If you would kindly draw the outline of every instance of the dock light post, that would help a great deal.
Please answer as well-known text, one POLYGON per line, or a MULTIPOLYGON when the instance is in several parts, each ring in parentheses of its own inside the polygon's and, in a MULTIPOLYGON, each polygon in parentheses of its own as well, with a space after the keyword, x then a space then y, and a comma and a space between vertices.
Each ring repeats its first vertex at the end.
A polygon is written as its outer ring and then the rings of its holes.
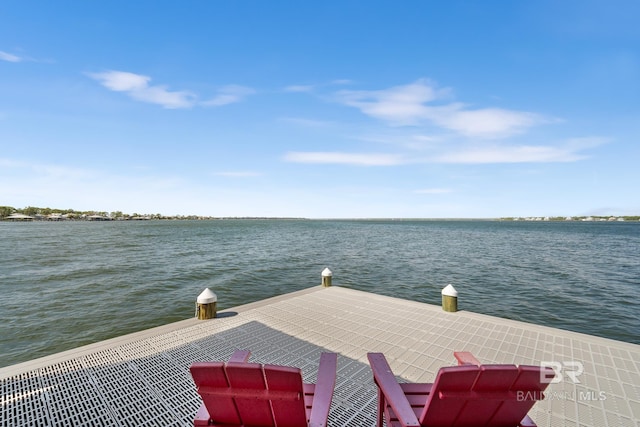
POLYGON ((208 288, 207 288, 197 297, 196 308, 196 316, 198 320, 205 320, 212 319, 216 317, 217 307, 217 295, 208 288))
POLYGON ((447 312, 457 312, 457 299, 458 293, 454 287, 449 283, 442 291, 442 309, 447 312))
POLYGON ((322 286, 325 287, 330 287, 332 283, 332 272, 329 268, 325 268, 322 272, 321 274, 322 278, 322 286))

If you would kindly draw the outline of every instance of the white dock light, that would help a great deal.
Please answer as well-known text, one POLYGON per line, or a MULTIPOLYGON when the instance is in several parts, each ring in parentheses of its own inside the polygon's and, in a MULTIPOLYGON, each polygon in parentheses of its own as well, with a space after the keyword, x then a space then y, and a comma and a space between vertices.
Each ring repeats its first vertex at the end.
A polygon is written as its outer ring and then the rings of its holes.
POLYGON ((444 311, 451 312, 457 312, 457 301, 458 293, 454 287, 449 283, 442 291, 442 307, 444 311))
POLYGON ((206 320, 211 319, 216 317, 217 307, 217 295, 208 288, 207 288, 197 297, 196 308, 196 317, 200 320, 206 320))
POLYGON ((332 272, 329 268, 325 268, 322 272, 321 274, 322 278, 322 286, 325 287, 330 287, 332 283, 332 272))

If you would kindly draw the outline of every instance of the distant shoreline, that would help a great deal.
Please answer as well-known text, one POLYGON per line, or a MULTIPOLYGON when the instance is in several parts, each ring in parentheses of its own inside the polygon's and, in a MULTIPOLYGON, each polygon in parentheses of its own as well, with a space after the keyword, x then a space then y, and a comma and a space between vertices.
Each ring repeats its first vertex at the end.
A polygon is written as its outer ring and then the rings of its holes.
MULTIPOLYGON (((137 213, 129 214, 118 211, 107 212, 103 211, 78 211, 71 209, 56 209, 52 208, 28 207, 20 209, 8 206, 0 206, 0 221, 135 221, 158 220, 312 220, 312 218, 296 217, 232 216, 224 216, 220 217, 197 215, 164 215, 159 213, 153 214, 141 214, 137 213)), ((447 221, 482 221, 583 221, 587 222, 592 221, 601 222, 612 221, 640 221, 640 215, 635 216, 607 215, 591 216, 546 216, 479 218, 364 218, 321 218, 325 220, 353 220, 418 221, 422 220, 447 221)))
POLYGON ((0 222, 98 222, 163 221, 228 221, 232 220, 253 221, 265 220, 282 221, 396 221, 400 222, 419 221, 487 221, 510 222, 606 222, 640 222, 640 217, 634 216, 608 217, 574 217, 570 219, 562 218, 518 217, 492 218, 315 218, 293 217, 219 217, 197 216, 185 216, 137 217, 100 217, 96 216, 67 218, 63 217, 57 217, 29 216, 16 216, 0 217, 0 222))
POLYGON ((281 217, 218 217, 196 216, 169 216, 149 217, 145 216, 139 217, 118 217, 100 216, 62 217, 52 217, 19 215, 12 215, 5 217, 0 217, 0 221, 15 222, 90 222, 133 221, 170 221, 193 220, 213 221, 220 220, 310 220, 307 218, 281 217))

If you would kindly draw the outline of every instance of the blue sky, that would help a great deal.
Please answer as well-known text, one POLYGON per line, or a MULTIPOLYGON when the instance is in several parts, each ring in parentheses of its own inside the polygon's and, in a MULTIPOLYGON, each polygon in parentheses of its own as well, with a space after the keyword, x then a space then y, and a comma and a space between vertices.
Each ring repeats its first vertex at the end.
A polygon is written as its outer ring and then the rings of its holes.
POLYGON ((111 1, 107 2, 47 1, 5 1, 0 4, 0 205, 65 208, 133 213, 192 214, 220 216, 475 218, 479 217, 640 214, 639 180, 640 90, 640 3, 633 1, 449 1, 338 1, 316 2, 278 1, 111 1))

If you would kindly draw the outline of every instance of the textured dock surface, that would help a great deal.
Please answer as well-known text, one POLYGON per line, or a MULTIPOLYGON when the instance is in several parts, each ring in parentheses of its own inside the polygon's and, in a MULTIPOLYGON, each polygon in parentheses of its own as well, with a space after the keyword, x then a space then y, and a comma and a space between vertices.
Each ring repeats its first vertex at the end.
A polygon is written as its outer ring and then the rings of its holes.
POLYGON ((28 362, 0 369, 1 403, 0 422, 2 426, 65 426, 69 425, 114 426, 189 426, 200 402, 187 369, 193 361, 226 360, 237 349, 252 350, 251 361, 299 366, 307 381, 314 381, 319 355, 323 351, 338 352, 338 376, 330 418, 330 426, 373 426, 375 421, 376 395, 366 357, 366 352, 384 352, 397 376, 408 382, 432 382, 440 366, 454 365, 453 350, 470 350, 484 363, 539 364, 544 361, 556 362, 563 367, 563 380, 549 386, 546 400, 537 403, 530 414, 539 426, 623 427, 640 425, 640 346, 601 338, 467 312, 445 313, 440 307, 336 287, 326 288, 318 287, 227 310, 216 319, 205 321, 191 319, 87 346, 28 362))

